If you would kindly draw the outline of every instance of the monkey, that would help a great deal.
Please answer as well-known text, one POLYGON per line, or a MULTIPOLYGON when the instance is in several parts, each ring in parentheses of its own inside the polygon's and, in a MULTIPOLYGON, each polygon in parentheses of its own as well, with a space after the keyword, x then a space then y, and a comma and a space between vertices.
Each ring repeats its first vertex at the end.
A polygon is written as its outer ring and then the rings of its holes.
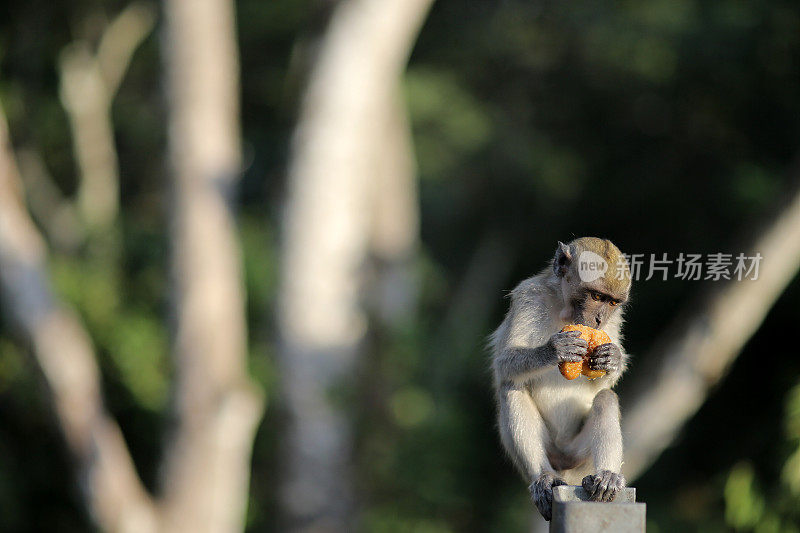
POLYGON ((510 293, 510 307, 503 321, 490 337, 500 440, 510 458, 526 480, 533 502, 545 520, 551 520, 553 487, 566 484, 581 485, 593 501, 612 501, 626 483, 622 473, 622 439, 618 398, 612 389, 626 369, 629 357, 622 347, 623 308, 629 299, 631 278, 627 259, 610 240, 584 236, 565 244, 559 241, 551 264, 536 275, 521 282, 510 293), (579 338, 579 332, 559 332, 570 322, 604 330, 612 341, 597 348, 588 361, 589 368, 606 371, 605 375, 593 380, 582 377, 569 382, 559 372, 558 363, 581 361, 587 352, 587 342, 579 338))

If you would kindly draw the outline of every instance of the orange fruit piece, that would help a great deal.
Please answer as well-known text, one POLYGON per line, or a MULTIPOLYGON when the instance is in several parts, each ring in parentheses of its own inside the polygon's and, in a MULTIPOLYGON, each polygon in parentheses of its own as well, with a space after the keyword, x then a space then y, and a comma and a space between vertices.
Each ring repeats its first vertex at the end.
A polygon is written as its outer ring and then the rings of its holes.
POLYGON ((561 373, 567 380, 571 380, 575 379, 581 375, 583 366, 583 361, 578 361, 576 362, 563 362, 559 364, 559 369, 561 373))
POLYGON ((581 373, 591 380, 595 379, 604 375, 606 372, 602 370, 598 370, 590 369, 586 363, 583 363, 581 373))
POLYGON ((559 367, 560 371, 565 378, 569 380, 576 379, 581 373, 591 379, 595 379, 604 375, 606 371, 590 369, 588 365, 588 357, 595 351, 598 346, 611 342, 610 338, 604 331, 586 326, 575 324, 565 326, 561 331, 563 332, 572 331, 580 331, 580 338, 584 339, 588 344, 586 356, 582 362, 576 362, 572 363, 568 362, 560 363, 559 367))

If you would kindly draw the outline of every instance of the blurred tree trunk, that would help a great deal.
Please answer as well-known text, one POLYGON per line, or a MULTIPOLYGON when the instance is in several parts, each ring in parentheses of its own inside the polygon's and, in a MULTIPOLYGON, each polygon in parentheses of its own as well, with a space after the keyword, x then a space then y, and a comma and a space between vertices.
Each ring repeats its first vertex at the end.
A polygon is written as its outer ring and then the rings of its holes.
POLYGON ((416 300, 416 283, 412 270, 419 234, 419 203, 416 178, 416 167, 410 128, 407 115, 398 84, 387 105, 375 113, 375 123, 383 125, 383 132, 379 131, 377 144, 382 149, 373 155, 374 162, 373 181, 369 186, 371 190, 371 224, 368 244, 373 276, 368 281, 370 298, 368 304, 382 323, 392 329, 397 328, 410 319, 416 300))
MULTIPOLYGON (((354 528, 351 459, 352 434, 346 416, 335 403, 336 388, 351 376, 367 326, 363 306, 363 273, 370 253, 390 263, 407 261, 416 243, 418 220, 412 158, 405 117, 398 101, 398 83, 415 37, 432 0, 345 0, 335 8, 308 83, 295 136, 289 171, 288 202, 284 220, 284 243, 279 311, 283 397, 287 413, 281 494, 287 529, 297 531, 345 531, 354 528)), ((397 285, 390 282, 378 304, 388 318, 402 314, 404 294, 395 294, 394 287, 409 285, 402 281, 397 285)))
POLYGON ((629 480, 633 480, 650 466, 676 437, 682 427, 699 409, 707 398, 710 389, 721 380, 745 344, 756 331, 773 305, 800 269, 800 186, 750 247, 750 256, 760 252, 762 259, 757 280, 730 281, 679 315, 680 319, 641 359, 644 369, 637 372, 638 378, 629 394, 623 397, 623 433, 625 440, 625 458, 624 471, 629 480))
POLYGON ((60 80, 60 97, 68 116, 73 138, 74 153, 80 175, 77 203, 83 222, 96 231, 105 231, 114 223, 119 209, 119 179, 118 162, 111 118, 111 105, 135 50, 151 31, 155 22, 154 8, 148 4, 137 2, 126 7, 105 30, 95 53, 87 41, 79 40, 64 49, 59 60, 60 80))
POLYGON ((164 484, 165 524, 174 531, 242 531, 247 503, 252 441, 262 410, 263 399, 248 378, 245 316, 240 256, 232 203, 241 171, 239 120, 239 77, 233 1, 229 0, 168 0, 165 6, 168 97, 170 110, 169 147, 174 179, 172 212, 173 272, 176 327, 174 350, 176 374, 175 403, 177 430, 166 457, 164 484))
POLYGON ((81 483, 92 517, 103 530, 136 533, 156 532, 156 508, 140 482, 118 426, 108 415, 102 399, 100 373, 89 337, 74 313, 59 303, 49 288, 46 264, 46 246, 26 210, 20 180, 11 147, 4 115, 0 108, 0 293, 3 297, 3 303, 13 321, 27 337, 34 355, 50 388, 59 422, 71 452, 76 459, 81 483))
POLYGON ((26 210, 4 118, 0 109, 0 287, 5 307, 27 337, 50 388, 59 422, 78 466, 89 509, 101 530, 128 532, 230 532, 243 530, 247 502, 252 442, 263 405, 262 393, 248 379, 245 317, 240 257, 231 202, 240 172, 238 105, 238 71, 233 6, 231 0, 169 0, 166 5, 170 118, 170 150, 174 180, 172 232, 176 330, 174 351, 177 380, 174 403, 176 426, 166 452, 162 498, 156 501, 147 493, 137 475, 120 430, 103 406, 101 378, 90 341, 78 318, 51 293, 46 273, 46 246, 26 210))

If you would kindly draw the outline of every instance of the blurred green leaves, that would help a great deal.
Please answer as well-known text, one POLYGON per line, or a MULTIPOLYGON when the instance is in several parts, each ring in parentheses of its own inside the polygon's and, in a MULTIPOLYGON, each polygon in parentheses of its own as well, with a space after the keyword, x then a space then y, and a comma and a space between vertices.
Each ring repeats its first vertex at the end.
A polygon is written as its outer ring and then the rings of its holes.
POLYGON ((738 530, 753 528, 758 524, 764 512, 764 502, 754 485, 754 474, 752 466, 748 463, 744 462, 736 465, 731 469, 726 483, 724 492, 726 505, 725 517, 728 524, 738 530))
MULTIPOLYGON (((758 533, 796 532, 800 530, 800 381, 790 391, 787 397, 785 413, 785 421, 786 437, 794 450, 783 465, 780 478, 782 485, 760 488, 757 482, 755 469, 751 461, 740 461, 730 469, 724 489, 725 505, 725 519, 728 525, 739 531, 754 531, 758 533)), ((776 453, 779 448, 775 447, 776 453)))
POLYGON ((800 382, 789 392, 787 404, 786 423, 786 431, 788 439, 795 447, 795 449, 786 462, 782 471, 782 481, 788 488, 800 506, 800 382))
POLYGON ((585 53, 590 63, 604 63, 609 67, 622 73, 628 73, 640 76, 644 80, 656 83, 666 82, 672 78, 677 67, 678 56, 674 46, 668 38, 651 35, 645 35, 632 29, 627 25, 622 24, 618 27, 598 25, 589 29, 584 40, 585 53))
POLYGON ((108 352, 123 382, 140 405, 145 408, 157 411, 165 408, 169 390, 167 362, 168 344, 164 324, 151 314, 129 312, 119 315, 108 336, 107 343, 108 352))
POLYGON ((433 518, 415 518, 409 517, 393 506, 374 507, 366 512, 363 520, 362 531, 372 533, 450 533, 454 531, 444 520, 433 518))
POLYGON ((626 14, 631 24, 647 29, 652 32, 672 33, 674 34, 697 29, 699 22, 701 6, 695 0, 653 0, 645 1, 627 0, 621 4, 624 8, 619 11, 626 14))
POLYGON ((263 215, 247 213, 242 215, 239 225, 239 232, 242 252, 248 319, 252 326, 248 328, 250 356, 249 361, 251 374, 265 389, 270 394, 274 394, 278 378, 274 362, 274 343, 268 325, 272 322, 271 303, 276 295, 278 279, 278 260, 274 233, 270 224, 263 215))
POLYGON ((0 394, 16 383, 25 372, 25 363, 23 358, 25 356, 17 346, 6 339, 0 337, 0 394))
POLYGON ((169 391, 168 344, 167 333, 160 314, 152 312, 153 308, 158 308, 160 301, 150 302, 151 308, 141 306, 143 299, 125 298, 126 293, 137 293, 136 282, 149 284, 147 268, 140 279, 129 279, 127 283, 135 285, 123 288, 120 281, 118 267, 108 260, 91 256, 82 262, 71 256, 54 256, 51 266, 52 278, 59 293, 83 315, 95 341, 108 362, 113 366, 115 374, 140 406, 148 410, 159 411, 165 407, 169 391))
POLYGON ((454 170, 462 159, 475 152, 488 141, 491 131, 491 125, 488 110, 457 82, 455 77, 445 72, 421 68, 411 68, 406 75, 405 87, 409 113, 416 132, 415 139, 415 149, 422 177, 445 179, 454 177, 454 170))
POLYGON ((433 402, 430 394, 419 388, 412 387, 408 387, 393 394, 391 401, 391 406, 395 421, 401 427, 411 427, 419 425, 429 419, 433 413, 433 402))

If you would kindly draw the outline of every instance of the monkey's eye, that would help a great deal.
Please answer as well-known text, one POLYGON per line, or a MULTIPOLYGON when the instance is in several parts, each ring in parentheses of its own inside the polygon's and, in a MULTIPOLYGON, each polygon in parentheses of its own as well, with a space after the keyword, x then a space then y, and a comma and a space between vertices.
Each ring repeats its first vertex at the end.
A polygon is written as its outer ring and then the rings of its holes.
POLYGON ((595 301, 600 301, 603 299, 603 295, 597 292, 592 291, 591 294, 592 299, 595 301))
POLYGON ((613 300, 609 300, 609 304, 613 307, 613 306, 617 306, 620 302, 612 299, 613 300))

